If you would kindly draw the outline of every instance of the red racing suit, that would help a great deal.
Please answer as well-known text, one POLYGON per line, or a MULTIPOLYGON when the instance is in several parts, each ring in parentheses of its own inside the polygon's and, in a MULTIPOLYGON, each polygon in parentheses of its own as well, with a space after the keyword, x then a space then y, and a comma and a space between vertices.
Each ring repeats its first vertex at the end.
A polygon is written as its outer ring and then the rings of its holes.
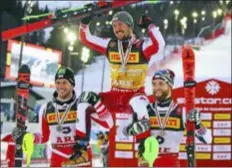
MULTIPOLYGON (((96 121, 106 128, 112 128, 113 124, 112 116, 105 107, 100 101, 93 107, 86 103, 79 103, 75 95, 73 98, 66 102, 61 102, 57 100, 54 93, 54 100, 43 105, 40 110, 39 121, 40 131, 34 134, 34 143, 36 144, 47 143, 50 139, 52 147, 51 153, 51 160, 50 167, 61 167, 62 163, 68 160, 70 156, 74 153, 74 145, 80 141, 87 141, 87 150, 88 156, 90 163, 83 166, 92 166, 92 151, 89 142, 91 127, 91 119, 96 121), (58 115, 61 119, 64 118, 64 121, 62 125, 62 129, 58 131, 58 127, 57 119, 58 115), (55 111, 59 111, 58 113, 55 111)), ((8 137, 5 137, 1 140, 9 142, 13 140, 11 135, 8 135, 8 137)), ((15 160, 11 158, 7 158, 12 162, 15 160)), ((7 156, 14 157, 14 154, 7 156)), ((8 163, 11 165, 13 163, 8 163)))
MULTIPOLYGON (((127 67, 127 72, 120 72, 121 62, 119 53, 118 48, 118 41, 114 39, 106 38, 102 38, 95 36, 90 33, 88 25, 81 24, 79 34, 81 42, 88 47, 101 53, 102 54, 106 55, 108 60, 110 64, 111 82, 111 91, 103 93, 100 93, 101 100, 106 106, 112 115, 114 121, 114 125, 110 132, 109 137, 109 167, 133 167, 137 166, 137 155, 134 151, 136 138, 134 137, 127 137, 122 134, 120 127, 125 123, 129 122, 132 118, 132 111, 129 102, 132 97, 137 94, 144 94, 144 82, 146 75, 148 62, 151 58, 157 60, 161 60, 163 57, 163 51, 165 43, 162 35, 158 29, 152 23, 148 28, 148 33, 149 37, 144 40, 139 40, 134 36, 130 39, 132 43, 131 53, 129 54, 126 69, 127 67)), ((127 49, 128 45, 128 41, 123 43, 124 52, 127 49)))

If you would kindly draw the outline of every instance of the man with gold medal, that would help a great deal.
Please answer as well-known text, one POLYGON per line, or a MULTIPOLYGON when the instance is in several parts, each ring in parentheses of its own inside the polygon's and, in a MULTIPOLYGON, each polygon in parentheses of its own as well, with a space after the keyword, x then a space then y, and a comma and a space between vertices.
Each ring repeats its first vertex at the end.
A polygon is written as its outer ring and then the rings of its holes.
MULTIPOLYGON (((112 22, 113 31, 116 38, 103 38, 95 36, 89 31, 89 24, 93 17, 92 16, 82 19, 79 32, 80 40, 86 46, 106 56, 110 64, 111 84, 111 90, 108 92, 100 93, 100 96, 103 102, 112 115, 114 120, 115 125, 109 134, 109 161, 108 166, 119 167, 137 167, 137 157, 135 145, 136 137, 124 135, 124 130, 128 124, 132 122, 133 116, 133 108, 130 102, 132 100, 138 102, 144 98, 144 83, 146 75, 148 63, 151 57, 155 57, 157 61, 163 58, 162 52, 163 53, 165 43, 162 35, 158 28, 153 24, 151 18, 144 14, 139 21, 138 26, 146 30, 148 34, 148 38, 145 40, 137 38, 133 31, 135 26, 133 18, 127 11, 119 11, 113 15, 112 22)), ((137 118, 140 119, 141 115, 137 118)))

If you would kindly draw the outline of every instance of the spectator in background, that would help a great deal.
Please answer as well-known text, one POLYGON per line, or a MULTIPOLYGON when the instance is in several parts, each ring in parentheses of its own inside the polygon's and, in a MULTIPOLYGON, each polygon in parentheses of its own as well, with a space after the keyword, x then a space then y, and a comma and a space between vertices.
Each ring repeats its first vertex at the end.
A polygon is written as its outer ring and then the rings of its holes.
POLYGON ((98 143, 97 144, 100 150, 102 157, 103 161, 103 165, 104 167, 108 167, 108 155, 109 141, 108 139, 109 133, 108 131, 104 133, 100 131, 97 135, 98 139, 98 143))

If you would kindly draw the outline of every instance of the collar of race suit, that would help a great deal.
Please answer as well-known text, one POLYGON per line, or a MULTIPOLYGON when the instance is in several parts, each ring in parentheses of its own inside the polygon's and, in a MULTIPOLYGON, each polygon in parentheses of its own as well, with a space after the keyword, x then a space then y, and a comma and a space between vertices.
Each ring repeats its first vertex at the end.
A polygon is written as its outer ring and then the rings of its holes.
POLYGON ((70 100, 64 101, 64 102, 57 99, 58 95, 59 94, 55 91, 53 94, 53 102, 57 103, 58 105, 71 104, 72 102, 76 100, 76 95, 75 91, 73 91, 73 95, 72 98, 68 99, 70 100))
POLYGON ((157 105, 161 107, 166 107, 170 105, 172 101, 172 98, 170 97, 166 99, 161 101, 157 101, 157 105))

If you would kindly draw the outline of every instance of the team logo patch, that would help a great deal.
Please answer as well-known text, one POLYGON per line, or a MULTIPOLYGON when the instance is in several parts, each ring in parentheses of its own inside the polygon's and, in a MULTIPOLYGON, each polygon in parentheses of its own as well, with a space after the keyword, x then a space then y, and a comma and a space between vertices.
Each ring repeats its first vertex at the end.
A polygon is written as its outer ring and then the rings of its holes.
MULTIPOLYGON (((120 56, 118 52, 110 52, 109 55, 110 62, 120 63, 121 61, 120 56)), ((130 53, 128 60, 128 63, 138 63, 139 61, 139 53, 137 52, 134 52, 130 53)))
MULTIPOLYGON (((65 121, 63 122, 70 121, 76 121, 77 119, 77 112, 75 111, 70 111, 67 115, 65 121)), ((57 117, 55 112, 53 113, 47 114, 47 119, 48 123, 52 124, 50 123, 56 123, 57 121, 57 117)), ((61 119, 63 117, 64 113, 64 112, 60 113, 59 114, 61 119)))
MULTIPOLYGON (((166 127, 166 128, 170 128, 179 129, 180 127, 180 120, 179 118, 169 117, 166 127)), ((150 119, 150 123, 152 128, 158 128, 160 127, 158 121, 157 117, 151 117, 150 119)), ((161 119, 163 123, 164 118, 162 116, 161 119)))

